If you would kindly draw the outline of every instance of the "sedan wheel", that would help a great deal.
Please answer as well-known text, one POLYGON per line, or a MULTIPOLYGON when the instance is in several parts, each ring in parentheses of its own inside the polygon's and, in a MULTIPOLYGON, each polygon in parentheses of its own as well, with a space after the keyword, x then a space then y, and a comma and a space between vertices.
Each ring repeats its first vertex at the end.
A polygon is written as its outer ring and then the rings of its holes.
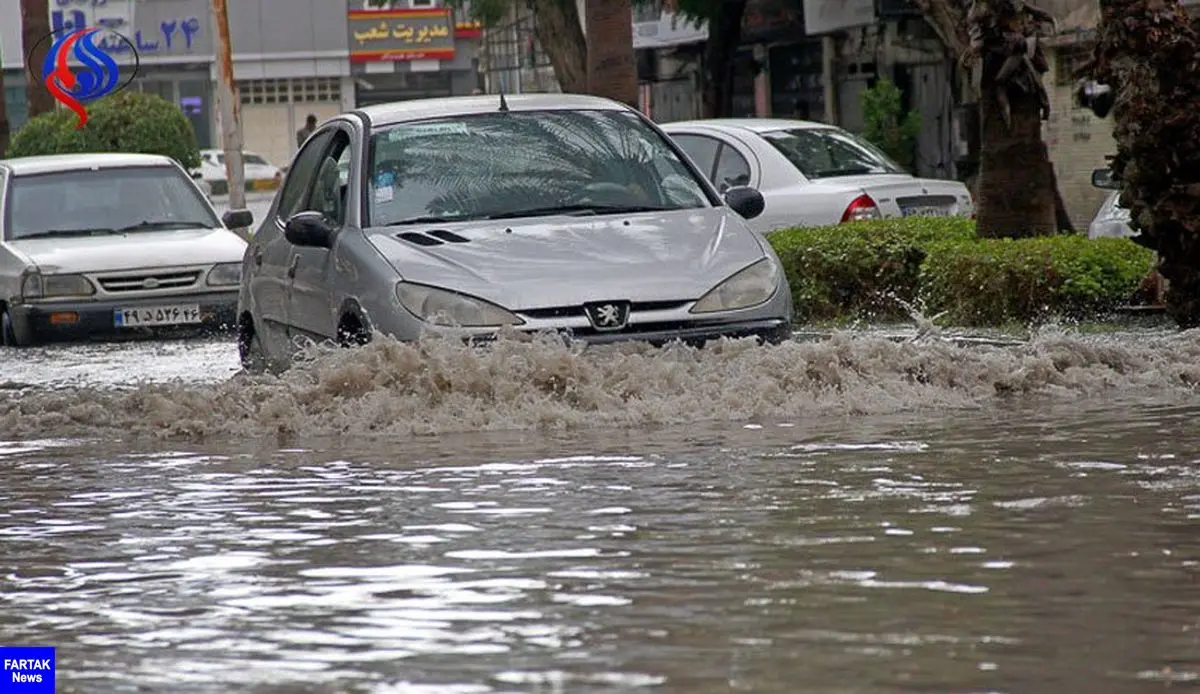
POLYGON ((18 330, 15 325, 9 312, 5 309, 0 315, 0 344, 7 347, 26 347, 33 344, 33 336, 26 330, 18 330))

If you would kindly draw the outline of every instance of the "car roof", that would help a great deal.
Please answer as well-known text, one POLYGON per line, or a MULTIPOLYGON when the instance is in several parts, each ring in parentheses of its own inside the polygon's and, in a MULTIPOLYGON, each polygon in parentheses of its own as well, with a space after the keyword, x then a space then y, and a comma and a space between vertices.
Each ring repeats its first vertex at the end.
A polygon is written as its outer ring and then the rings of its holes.
POLYGON ((22 157, 0 160, 0 166, 4 166, 16 176, 107 168, 158 166, 174 166, 174 161, 168 157, 159 155, 128 153, 85 153, 81 154, 63 154, 22 157))
MULTIPOLYGON (((368 118, 372 126, 378 126, 431 118, 465 115, 471 115, 498 111, 500 104, 500 94, 423 99, 386 103, 356 109, 368 118)), ((539 93, 535 94, 504 94, 504 99, 510 111, 563 110, 597 110, 634 111, 629 106, 606 98, 580 94, 539 93)))
POLYGON ((660 124, 666 131, 675 126, 686 127, 703 127, 721 130, 748 130, 752 132, 759 133, 788 129, 820 129, 829 130, 837 127, 824 123, 800 120, 769 118, 719 118, 715 119, 703 119, 684 121, 677 121, 660 124))

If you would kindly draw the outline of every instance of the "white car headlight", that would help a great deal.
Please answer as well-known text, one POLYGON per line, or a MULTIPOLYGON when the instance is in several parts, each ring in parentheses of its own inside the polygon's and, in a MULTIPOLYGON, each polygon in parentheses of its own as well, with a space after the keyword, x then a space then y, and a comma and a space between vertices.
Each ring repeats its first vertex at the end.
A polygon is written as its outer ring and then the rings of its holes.
POLYGON ((745 268, 726 279, 702 297, 691 309, 690 313, 707 313, 748 308, 763 304, 774 296, 779 284, 779 266, 771 257, 767 257, 745 268))
POLYGON ((208 274, 206 282, 209 286, 230 286, 240 284, 242 264, 241 262, 215 264, 208 274))
POLYGON ((95 288, 89 280, 81 274, 44 275, 37 273, 26 274, 22 282, 21 295, 27 299, 45 299, 65 297, 91 296, 96 292, 95 288))
POLYGON ((423 285, 401 282, 396 285, 397 298, 408 311, 427 323, 449 327, 496 327, 520 325, 525 322, 509 311, 494 304, 462 294, 423 285))

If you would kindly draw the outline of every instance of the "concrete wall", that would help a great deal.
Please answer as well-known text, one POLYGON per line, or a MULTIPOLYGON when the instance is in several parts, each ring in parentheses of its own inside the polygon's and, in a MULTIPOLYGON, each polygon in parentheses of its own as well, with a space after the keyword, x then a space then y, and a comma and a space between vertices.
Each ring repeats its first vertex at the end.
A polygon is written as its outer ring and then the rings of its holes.
POLYGON ((1077 229, 1086 229, 1109 191, 1094 188, 1090 183, 1092 170, 1106 166, 1105 156, 1115 153, 1116 145, 1113 135, 1113 123, 1111 118, 1099 119, 1089 110, 1075 107, 1072 94, 1075 82, 1070 76, 1075 61, 1071 54, 1079 49, 1060 47, 1048 51, 1050 67, 1044 81, 1051 98, 1051 112, 1048 121, 1043 124, 1043 135, 1058 177, 1059 188, 1072 221, 1077 229))

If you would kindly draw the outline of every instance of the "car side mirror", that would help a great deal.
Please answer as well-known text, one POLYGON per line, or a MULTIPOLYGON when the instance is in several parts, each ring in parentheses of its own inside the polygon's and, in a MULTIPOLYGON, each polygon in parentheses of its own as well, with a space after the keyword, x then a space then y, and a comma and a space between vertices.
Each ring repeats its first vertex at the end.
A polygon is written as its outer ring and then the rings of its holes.
POLYGON ((323 213, 314 211, 303 211, 292 216, 285 222, 285 238, 295 246, 310 247, 331 248, 334 234, 334 229, 326 220, 323 213))
POLYGON ((249 210, 245 209, 229 210, 222 215, 222 221, 227 229, 249 228, 254 222, 253 213, 249 210))
POLYGON ((745 219, 749 220, 760 216, 765 208, 765 201, 761 193, 757 189, 747 186, 734 186, 725 191, 724 198, 727 205, 745 219))
POLYGON ((1120 189, 1113 176, 1111 169, 1105 168, 1093 170, 1091 176, 1091 183, 1094 187, 1102 189, 1120 189))

